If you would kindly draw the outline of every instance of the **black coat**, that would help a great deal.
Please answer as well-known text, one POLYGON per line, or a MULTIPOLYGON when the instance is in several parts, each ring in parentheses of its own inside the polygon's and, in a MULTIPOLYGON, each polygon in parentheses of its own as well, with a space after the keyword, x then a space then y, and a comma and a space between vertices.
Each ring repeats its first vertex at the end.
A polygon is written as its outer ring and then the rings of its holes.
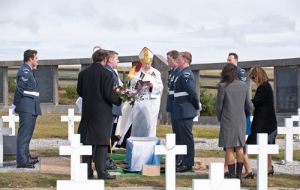
POLYGON ((253 121, 251 127, 251 133, 248 138, 247 140, 247 144, 257 144, 257 133, 268 133, 269 137, 268 142, 270 144, 274 144, 275 142, 275 138, 277 134, 277 123, 274 105, 274 100, 273 91, 271 86, 269 82, 265 82, 258 86, 255 96, 252 100, 254 107, 253 121))
POLYGON ((109 145, 110 138, 111 134, 112 120, 112 104, 119 105, 121 104, 121 102, 117 95, 113 91, 113 77, 111 72, 104 68, 101 64, 93 63, 90 67, 84 70, 79 73, 77 88, 77 92, 80 97, 82 97, 82 116, 78 132, 82 135, 82 139, 84 144, 100 145, 109 145), (83 136, 86 134, 86 137, 83 136))

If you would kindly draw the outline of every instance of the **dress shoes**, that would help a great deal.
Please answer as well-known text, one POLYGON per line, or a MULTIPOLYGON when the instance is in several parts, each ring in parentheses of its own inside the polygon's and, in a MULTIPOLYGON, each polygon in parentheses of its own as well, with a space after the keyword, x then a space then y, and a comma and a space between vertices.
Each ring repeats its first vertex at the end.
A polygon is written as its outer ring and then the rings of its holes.
POLYGON ((28 168, 33 169, 34 167, 35 169, 34 164, 32 164, 28 163, 28 164, 21 165, 17 165, 17 168, 28 168))
POLYGON ((192 166, 180 165, 180 166, 176 168, 176 172, 182 173, 185 172, 192 172, 193 171, 192 166))
POLYGON ((29 158, 38 160, 38 157, 36 156, 29 155, 29 158))
POLYGON ((113 160, 110 159, 106 161, 106 166, 107 170, 113 170, 117 169, 117 167, 115 163, 114 164, 113 160))
POLYGON ((108 173, 103 174, 105 175, 100 175, 99 174, 98 179, 108 180, 112 180, 117 178, 116 177, 115 175, 111 175, 108 173))
POLYGON ((28 163, 34 165, 39 162, 39 161, 40 160, 36 159, 29 158, 28 161, 28 163))

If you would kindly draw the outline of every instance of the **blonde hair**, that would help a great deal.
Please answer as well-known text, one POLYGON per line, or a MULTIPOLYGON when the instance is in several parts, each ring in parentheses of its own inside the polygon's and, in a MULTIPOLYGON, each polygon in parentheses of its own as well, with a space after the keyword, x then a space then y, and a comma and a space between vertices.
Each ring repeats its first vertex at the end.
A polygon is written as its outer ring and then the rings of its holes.
POLYGON ((262 67, 256 65, 256 66, 253 67, 250 71, 249 75, 250 79, 257 83, 257 84, 261 85, 263 83, 268 81, 269 79, 265 71, 262 67))

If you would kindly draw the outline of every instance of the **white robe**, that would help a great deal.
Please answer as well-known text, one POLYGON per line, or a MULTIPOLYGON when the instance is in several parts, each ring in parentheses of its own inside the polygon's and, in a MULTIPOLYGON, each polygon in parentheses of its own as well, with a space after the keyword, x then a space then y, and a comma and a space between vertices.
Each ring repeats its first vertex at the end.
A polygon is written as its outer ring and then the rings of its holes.
POLYGON ((156 69, 151 67, 149 71, 145 72, 142 67, 139 72, 135 73, 135 79, 131 81, 131 86, 134 88, 138 80, 146 81, 150 81, 153 85, 152 92, 149 92, 149 88, 144 88, 136 95, 136 99, 133 108, 128 103, 122 104, 122 116, 120 116, 119 120, 115 134, 121 136, 121 138, 118 144, 122 143, 126 133, 132 124, 131 136, 138 137, 156 137, 156 128, 158 115, 160 107, 161 98, 163 87, 163 85, 160 72, 156 69))

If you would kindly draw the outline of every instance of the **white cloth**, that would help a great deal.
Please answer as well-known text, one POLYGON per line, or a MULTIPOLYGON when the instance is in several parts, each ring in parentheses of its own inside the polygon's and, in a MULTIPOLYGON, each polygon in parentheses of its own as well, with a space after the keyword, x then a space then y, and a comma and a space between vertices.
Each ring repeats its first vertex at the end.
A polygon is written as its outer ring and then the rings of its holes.
POLYGON ((76 103, 75 103, 80 113, 82 112, 82 99, 80 96, 76 101, 76 103))
POLYGON ((160 107, 161 98, 163 87, 163 85, 160 72, 156 69, 151 67, 149 71, 145 72, 142 67, 139 72, 135 73, 135 80, 131 80, 131 86, 134 88, 138 80, 149 81, 153 84, 152 90, 150 93, 149 88, 142 88, 136 96, 136 100, 134 106, 132 107, 126 102, 122 107, 122 115, 119 119, 115 135, 121 136, 119 143, 120 145, 123 141, 124 137, 126 133, 132 124, 131 136, 138 137, 156 137, 156 128, 158 115, 160 107))
POLYGON ((126 161, 128 165, 128 169, 131 171, 141 171, 143 166, 143 165, 147 164, 148 165, 159 165, 160 163, 160 156, 154 154, 155 149, 155 145, 159 145, 160 144, 160 140, 156 137, 129 137, 127 141, 126 157, 126 161))

